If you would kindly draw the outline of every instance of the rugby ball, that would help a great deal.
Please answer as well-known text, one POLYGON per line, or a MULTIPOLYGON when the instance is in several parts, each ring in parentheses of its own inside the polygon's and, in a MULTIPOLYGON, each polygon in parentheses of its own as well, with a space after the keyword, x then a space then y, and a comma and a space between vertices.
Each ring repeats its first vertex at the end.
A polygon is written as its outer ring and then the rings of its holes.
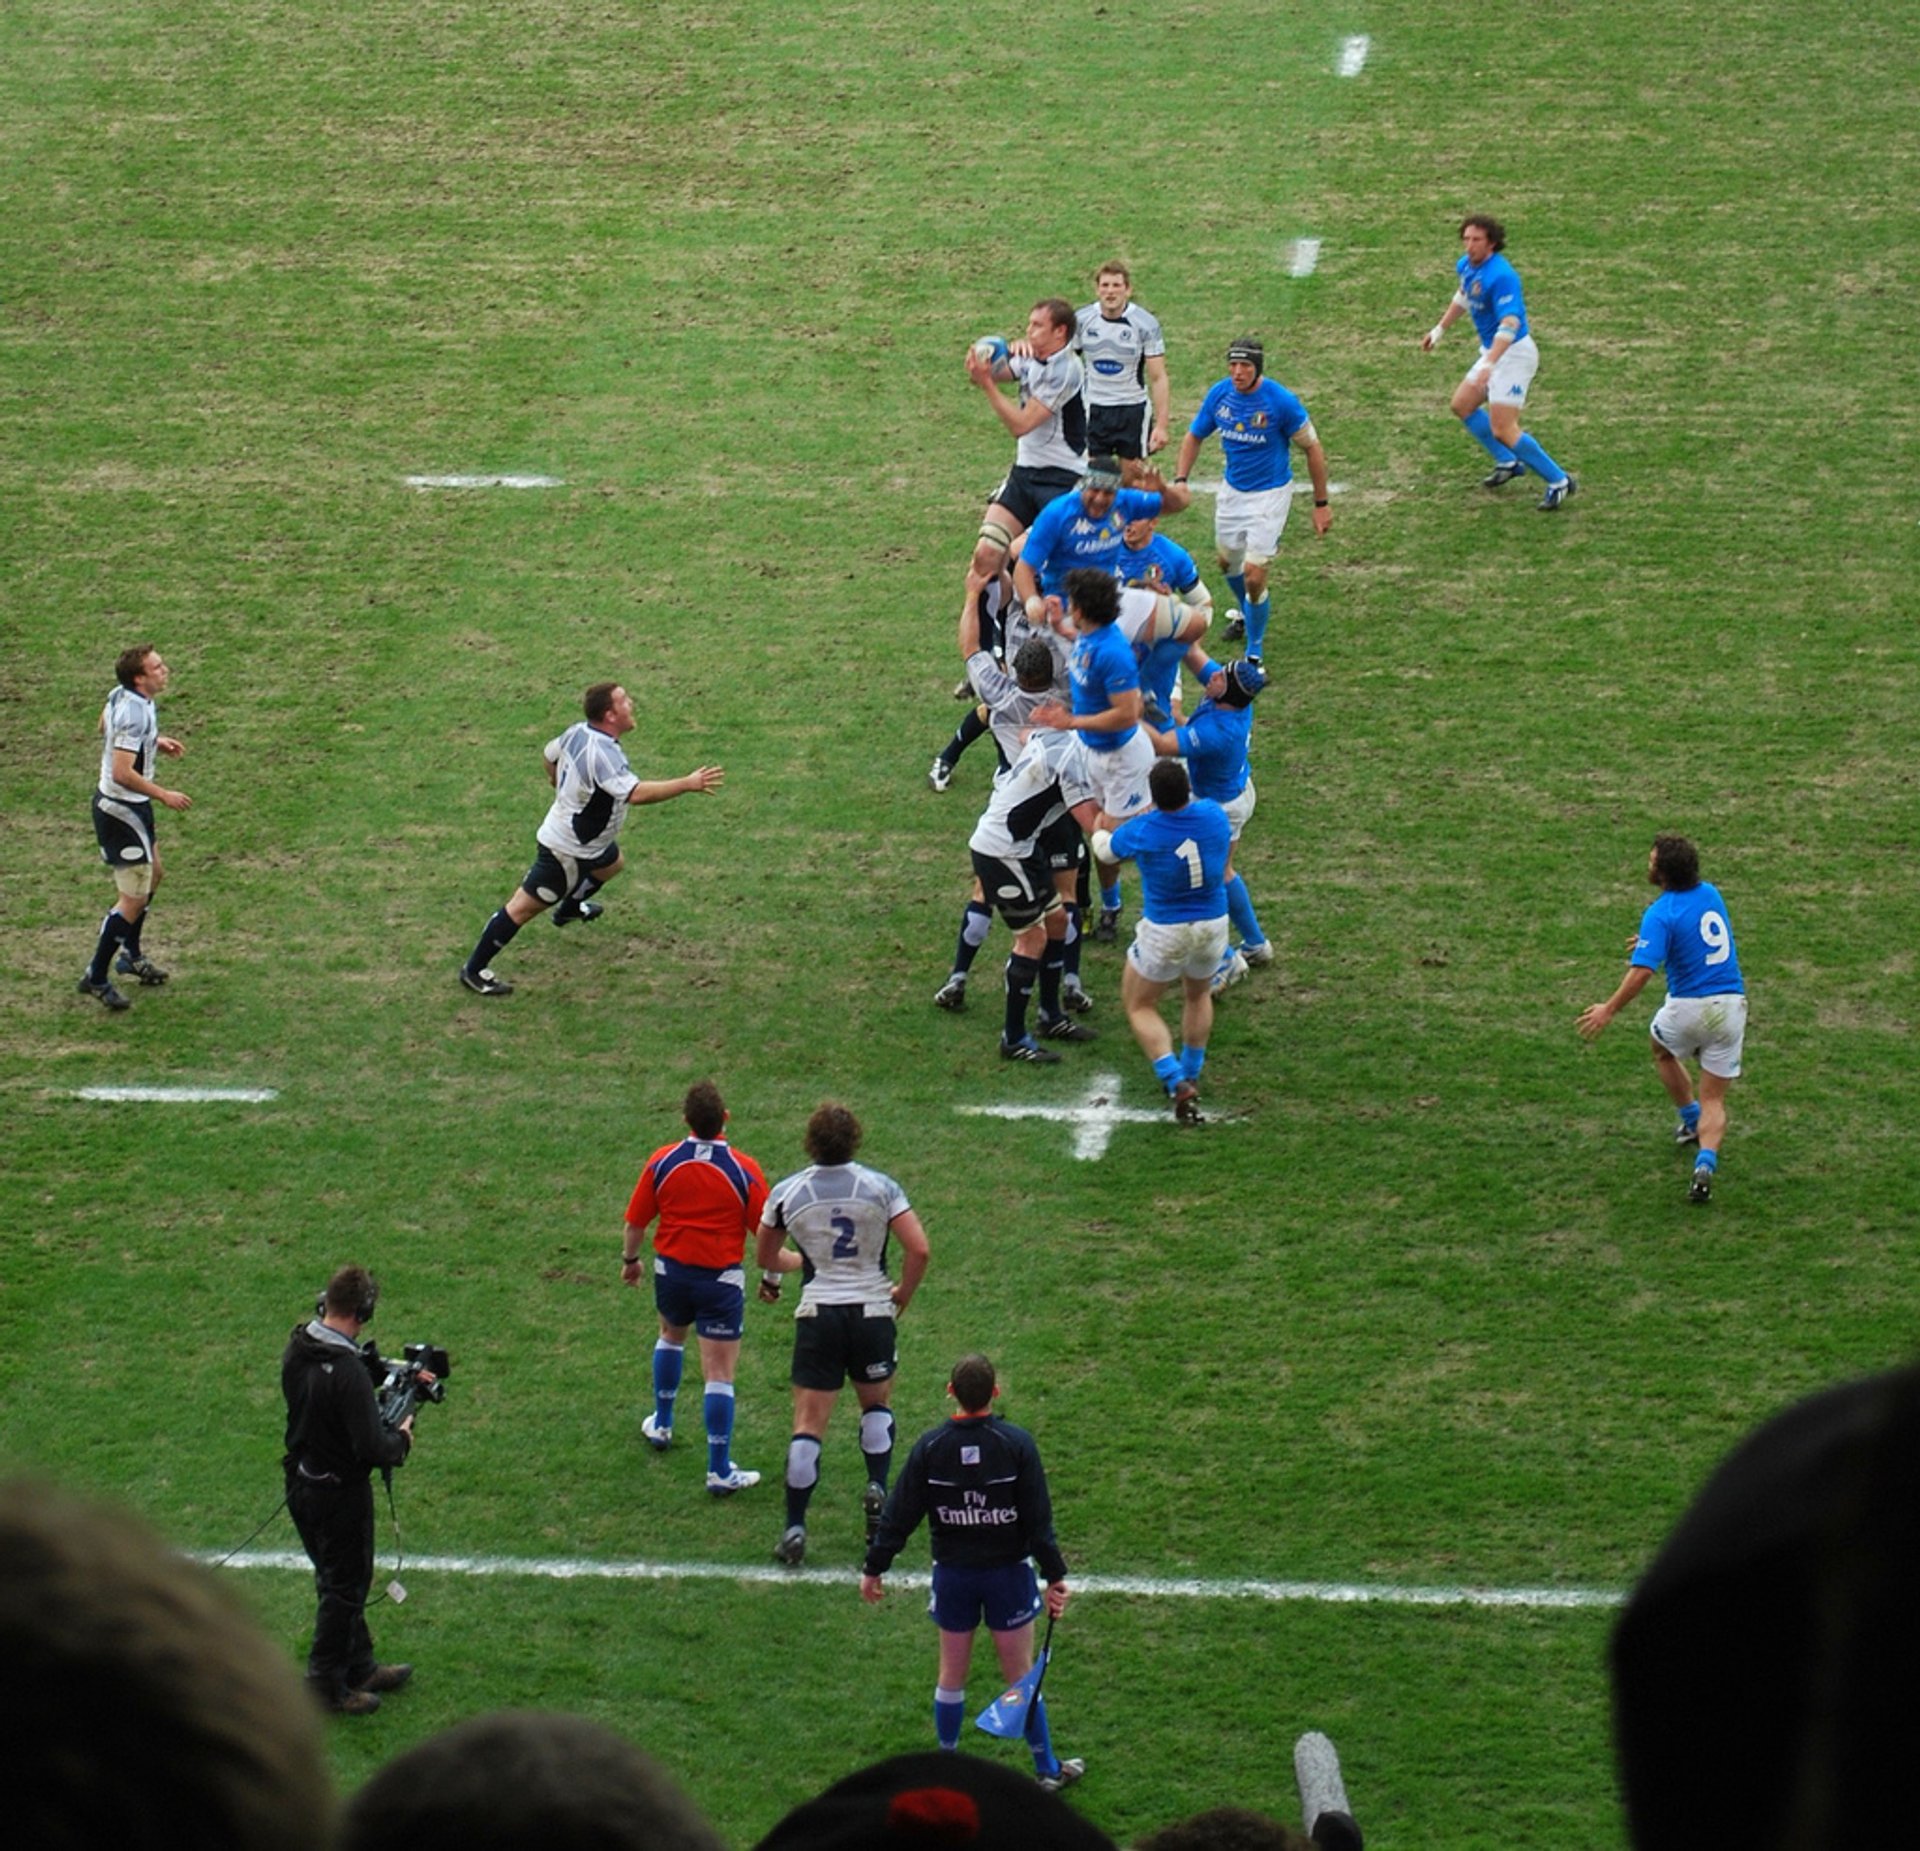
POLYGON ((1009 350, 1007 341, 996 335, 981 336, 972 343, 972 351, 979 360, 990 367, 997 369, 1008 360, 1009 350))

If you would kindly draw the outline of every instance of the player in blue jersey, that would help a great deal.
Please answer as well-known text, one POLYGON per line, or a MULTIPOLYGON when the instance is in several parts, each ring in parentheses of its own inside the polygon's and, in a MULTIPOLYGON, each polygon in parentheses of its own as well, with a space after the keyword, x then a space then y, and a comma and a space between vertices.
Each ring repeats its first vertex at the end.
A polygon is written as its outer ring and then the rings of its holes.
POLYGON ((617 839, 627 806, 662 802, 691 792, 713 792, 724 780, 720 766, 704 766, 678 779, 641 781, 633 773, 618 741, 636 725, 631 697, 619 683, 605 682, 588 687, 582 701, 585 718, 543 747, 544 769, 556 795, 537 833, 536 857, 521 885, 489 920, 459 976, 464 987, 484 997, 511 995, 513 987, 490 969, 491 960, 531 920, 552 906, 556 926, 598 918, 603 909, 590 897, 625 866, 617 839))
POLYGON ((1307 459, 1314 495, 1312 523, 1318 537, 1330 529, 1329 481, 1325 453, 1303 401, 1277 382, 1263 377, 1265 348, 1256 336, 1238 338, 1227 348, 1228 376, 1210 387, 1182 442, 1174 484, 1186 484, 1204 441, 1217 433, 1222 445, 1225 482, 1216 499, 1215 531, 1220 564, 1239 604, 1250 658, 1260 662, 1270 613, 1269 566, 1286 527, 1293 486, 1290 448, 1298 446, 1307 459))
POLYGON ((1651 1025, 1653 1054, 1659 1078, 1679 1112, 1675 1144, 1699 1146, 1689 1200, 1705 1204, 1710 1198, 1727 1121, 1726 1096, 1731 1082, 1740 1076, 1748 1004, 1727 909, 1718 889, 1700 878, 1698 849, 1683 835, 1657 835, 1648 858, 1647 880, 1662 890, 1628 940, 1629 969, 1610 999, 1590 1007, 1578 1018, 1577 1031, 1589 1041, 1597 1037, 1620 1010, 1640 993, 1656 970, 1665 965, 1668 996, 1651 1025), (1698 1061, 1700 1072, 1698 1101, 1684 1060, 1698 1061))
POLYGON ((1025 535, 1013 574, 1030 625, 1046 620, 1045 599, 1064 600, 1067 574, 1082 567, 1117 573, 1124 548, 1124 534, 1131 523, 1182 511, 1190 504, 1190 490, 1164 483, 1156 471, 1135 464, 1134 480, 1143 486, 1125 488, 1122 463, 1115 456, 1093 455, 1080 486, 1048 503, 1025 535))
POLYGON ((1472 319, 1482 350, 1453 394, 1451 409, 1494 460, 1495 468, 1481 483, 1494 490, 1531 469, 1546 485, 1537 509, 1556 512, 1576 491, 1577 484, 1521 426, 1521 413, 1538 366, 1538 350, 1530 332, 1521 281, 1513 265, 1504 255, 1505 232, 1499 220, 1478 213, 1463 220, 1459 233, 1465 250, 1456 263, 1459 285, 1437 324, 1421 339, 1422 352, 1432 352, 1453 322, 1465 313, 1472 319))
MULTIPOLYGON (((1188 656, 1207 694, 1191 718, 1164 732, 1149 728, 1157 754, 1185 759, 1194 795, 1220 803, 1231 825, 1231 842, 1236 847, 1258 801, 1249 762, 1253 702, 1268 682, 1263 669, 1247 660, 1226 664, 1209 660, 1197 643, 1188 656)), ((1233 869, 1231 850, 1225 877, 1227 908, 1232 927, 1240 933, 1241 944, 1228 946, 1211 982, 1215 994, 1246 977, 1249 967, 1271 963, 1274 949, 1261 928, 1244 878, 1233 869)))
MULTIPOLYGON (((1068 611, 1078 634, 1070 662, 1071 709, 1052 702, 1034 710, 1033 724, 1076 731, 1086 747, 1087 779, 1094 796, 1075 808, 1084 829, 1105 831, 1149 806, 1148 779, 1154 756, 1151 742, 1140 730, 1144 701, 1135 649, 1118 628, 1121 592, 1109 573, 1096 569, 1079 569, 1067 576, 1068 611)), ((1096 873, 1101 889, 1101 914, 1094 936, 1102 942, 1113 942, 1121 909, 1118 864, 1095 855, 1096 873)))
MULTIPOLYGON (((860 1597, 874 1604, 884 1599, 884 1575, 923 1518, 928 1522, 933 1569, 929 1614, 939 1630, 938 1677, 934 1693, 934 1719, 940 1748, 958 1750, 965 1711, 965 1686, 975 1635, 983 1619, 994 1640, 1002 1678, 1009 1685, 1024 1677, 1033 1664, 1032 1622, 1043 1608, 1057 1620, 1071 1599, 1066 1562, 1055 1537, 1050 1494, 1037 1444, 1031 1434, 993 1414, 999 1390, 992 1362, 976 1352, 957 1361, 946 1390, 957 1405, 952 1418, 917 1439, 888 1498, 862 1566, 860 1597), (1034 1563, 1047 1578, 1044 1594, 1034 1573, 1034 1563)), ((1053 1748, 1044 1694, 1035 1693, 1023 1729, 1040 1786, 1054 1792, 1084 1775, 1084 1761, 1059 1759, 1053 1748)))
MULTIPOLYGON (((1123 584, 1173 597, 1191 609, 1211 611, 1212 595, 1189 552, 1158 532, 1154 517, 1143 517, 1127 524, 1117 568, 1123 584)), ((1141 662, 1146 717, 1157 726, 1166 724, 1176 706, 1179 668, 1186 647, 1173 638, 1152 647, 1141 662)))
POLYGON ((1163 758, 1154 764, 1149 780, 1153 809, 1094 840, 1096 857, 1134 860, 1140 868, 1144 894, 1142 912, 1123 972, 1122 997, 1134 1034, 1183 1123, 1199 1123, 1198 1084, 1213 1020, 1212 981, 1226 946, 1229 926, 1224 880, 1231 853, 1232 827, 1219 803, 1193 797, 1187 771, 1177 759, 1163 758), (1164 992, 1177 980, 1183 985, 1182 1048, 1177 1055, 1159 1007, 1164 992))

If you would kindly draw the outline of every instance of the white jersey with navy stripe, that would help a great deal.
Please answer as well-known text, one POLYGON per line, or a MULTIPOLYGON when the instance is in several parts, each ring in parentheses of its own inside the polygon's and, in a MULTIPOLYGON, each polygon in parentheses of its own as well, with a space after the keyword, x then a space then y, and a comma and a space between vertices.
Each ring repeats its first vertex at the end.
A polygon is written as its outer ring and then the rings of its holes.
POLYGON ((116 687, 109 696, 102 713, 103 745, 98 790, 103 797, 123 802, 148 803, 146 793, 118 784, 113 775, 115 750, 124 750, 132 754, 134 771, 151 779, 157 747, 158 732, 157 711, 153 700, 131 689, 116 687))
POLYGON ((1158 318, 1136 303, 1129 302, 1118 317, 1108 319, 1097 302, 1079 310, 1075 343, 1085 368, 1087 400, 1091 406, 1142 405, 1149 399, 1144 361, 1165 356, 1165 341, 1158 318))
POLYGON ((540 843, 558 854, 578 860, 592 860, 615 843, 630 793, 639 782, 617 740, 583 720, 544 747, 545 757, 556 769, 555 799, 536 836, 540 843))
POLYGON ((1011 766, 996 778, 991 797, 969 841, 970 851, 1004 859, 1025 860, 1036 851, 1038 835, 1065 810, 1093 796, 1080 735, 1067 729, 1036 728, 1011 766))
POLYGON ((1020 387, 1020 405, 1038 398, 1053 415, 1017 439, 1015 464, 1031 468, 1065 469, 1080 472, 1086 468, 1087 422, 1084 372, 1080 361, 1069 346, 1044 359, 1014 357, 1007 363, 1020 387))
POLYGON ((808 1317, 823 1303, 891 1307, 891 1282, 885 1269, 891 1221, 908 1211, 910 1204, 897 1181, 856 1162, 841 1165, 813 1165, 778 1182, 773 1191, 762 1221, 780 1228, 792 1239, 804 1258, 804 1290, 795 1316, 808 1317))

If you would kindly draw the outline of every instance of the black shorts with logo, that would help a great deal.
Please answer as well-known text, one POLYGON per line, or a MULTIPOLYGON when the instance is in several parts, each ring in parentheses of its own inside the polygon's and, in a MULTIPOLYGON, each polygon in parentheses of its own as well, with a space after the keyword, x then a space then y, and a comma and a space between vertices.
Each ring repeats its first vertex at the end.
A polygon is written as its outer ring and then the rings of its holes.
POLYGON ((887 1381, 897 1368, 897 1324, 892 1314, 871 1311, 867 1305, 824 1304, 810 1316, 796 1317, 791 1380, 794 1387, 835 1392, 850 1378, 854 1383, 887 1381))

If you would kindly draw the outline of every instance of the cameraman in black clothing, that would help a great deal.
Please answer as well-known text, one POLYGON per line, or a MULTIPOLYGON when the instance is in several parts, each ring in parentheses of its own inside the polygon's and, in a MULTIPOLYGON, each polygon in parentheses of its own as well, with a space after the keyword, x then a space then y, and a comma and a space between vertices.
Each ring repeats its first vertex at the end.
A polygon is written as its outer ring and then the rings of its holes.
POLYGON ((391 1429, 381 1423, 370 1360, 357 1346, 361 1332, 373 1317, 379 1289, 369 1271, 348 1265, 332 1275, 313 1321, 294 1329, 282 1359, 282 1385, 288 1411, 284 1465, 288 1508, 315 1570, 318 1608, 306 1677, 322 1706, 345 1715, 368 1715, 380 1707, 380 1692, 398 1688, 412 1675, 410 1664, 376 1664, 365 1615, 374 1570, 374 1506, 370 1483, 371 1469, 402 1464, 412 1448, 412 1414, 391 1429))

